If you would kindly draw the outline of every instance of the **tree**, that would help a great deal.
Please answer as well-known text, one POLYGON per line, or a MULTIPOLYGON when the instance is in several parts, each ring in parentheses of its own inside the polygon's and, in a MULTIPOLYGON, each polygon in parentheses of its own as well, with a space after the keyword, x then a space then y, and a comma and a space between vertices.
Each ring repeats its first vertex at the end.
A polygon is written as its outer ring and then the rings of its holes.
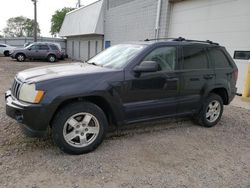
MULTIPOLYGON (((7 26, 3 31, 3 35, 4 33, 5 37, 32 37, 34 33, 34 20, 21 16, 17 17, 14 17, 7 20, 7 26)), ((40 31, 39 26, 37 23, 38 30, 37 28, 38 34, 40 34, 40 31)))
POLYGON ((60 30, 64 20, 66 14, 71 11, 75 9, 73 8, 66 7, 60 10, 57 10, 52 17, 51 22, 51 29, 50 33, 53 35, 54 35, 58 34, 60 30))

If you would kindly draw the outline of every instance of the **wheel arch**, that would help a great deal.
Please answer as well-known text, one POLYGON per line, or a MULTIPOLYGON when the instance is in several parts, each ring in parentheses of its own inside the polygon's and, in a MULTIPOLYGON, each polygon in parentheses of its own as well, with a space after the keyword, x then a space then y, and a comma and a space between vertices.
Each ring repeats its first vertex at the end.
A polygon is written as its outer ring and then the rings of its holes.
POLYGON ((27 58, 26 54, 22 52, 17 52, 19 53, 16 53, 15 57, 17 60, 17 56, 20 54, 24 55, 25 58, 27 58))
POLYGON ((67 99, 62 102, 59 104, 54 112, 50 121, 50 127, 52 124, 52 122, 55 116, 58 112, 59 110, 68 105, 72 103, 77 102, 85 101, 90 102, 96 105, 103 110, 103 111, 106 116, 109 123, 116 126, 116 118, 114 112, 114 111, 111 106, 106 99, 100 96, 83 96, 85 97, 80 97, 67 99))
POLYGON ((223 87, 220 87, 212 89, 209 93, 213 93, 218 95, 222 98, 223 102, 224 105, 228 105, 229 103, 229 97, 227 89, 223 87))

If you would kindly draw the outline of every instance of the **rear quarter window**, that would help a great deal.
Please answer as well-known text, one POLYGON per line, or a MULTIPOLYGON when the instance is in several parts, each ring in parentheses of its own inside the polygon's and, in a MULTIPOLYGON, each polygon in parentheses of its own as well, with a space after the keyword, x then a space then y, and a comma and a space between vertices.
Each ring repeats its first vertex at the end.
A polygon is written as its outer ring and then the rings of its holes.
POLYGON ((230 66, 231 66, 229 61, 227 57, 225 55, 220 49, 214 48, 215 49, 210 49, 209 51, 210 55, 212 58, 214 62, 215 68, 226 68, 230 66))
POLYGON ((50 45, 51 50, 54 50, 55 51, 60 49, 55 45, 50 45))

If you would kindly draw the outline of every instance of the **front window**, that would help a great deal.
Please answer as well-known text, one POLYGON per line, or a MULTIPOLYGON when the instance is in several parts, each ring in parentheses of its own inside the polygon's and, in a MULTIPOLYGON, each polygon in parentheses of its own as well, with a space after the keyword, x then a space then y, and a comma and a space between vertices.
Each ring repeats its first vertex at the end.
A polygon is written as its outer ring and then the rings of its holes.
POLYGON ((32 50, 38 50, 38 48, 39 50, 38 45, 31 45, 30 48, 32 50))
POLYGON ((110 68, 119 69, 123 68, 128 64, 131 59, 135 57, 138 53, 142 51, 145 47, 144 45, 124 44, 119 44, 121 45, 116 45, 107 49, 94 57, 88 61, 88 63, 92 63, 96 65, 105 67, 110 68))
POLYGON ((176 57, 177 57, 176 51, 176 47, 161 47, 154 50, 149 54, 145 57, 143 61, 153 61, 157 62, 160 67, 162 71, 173 71, 175 68, 177 59, 176 61, 176 57))

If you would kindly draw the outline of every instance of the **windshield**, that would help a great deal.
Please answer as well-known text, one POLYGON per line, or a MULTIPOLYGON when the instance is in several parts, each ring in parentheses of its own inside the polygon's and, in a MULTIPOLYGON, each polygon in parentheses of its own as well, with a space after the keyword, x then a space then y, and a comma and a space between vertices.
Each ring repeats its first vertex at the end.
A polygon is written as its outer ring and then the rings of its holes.
POLYGON ((119 44, 121 45, 116 45, 107 49, 94 57, 87 62, 90 63, 94 64, 98 66, 101 66, 109 68, 120 69, 125 67, 131 59, 135 57, 138 53, 142 51, 142 50, 145 46, 144 45, 124 44, 119 44))

